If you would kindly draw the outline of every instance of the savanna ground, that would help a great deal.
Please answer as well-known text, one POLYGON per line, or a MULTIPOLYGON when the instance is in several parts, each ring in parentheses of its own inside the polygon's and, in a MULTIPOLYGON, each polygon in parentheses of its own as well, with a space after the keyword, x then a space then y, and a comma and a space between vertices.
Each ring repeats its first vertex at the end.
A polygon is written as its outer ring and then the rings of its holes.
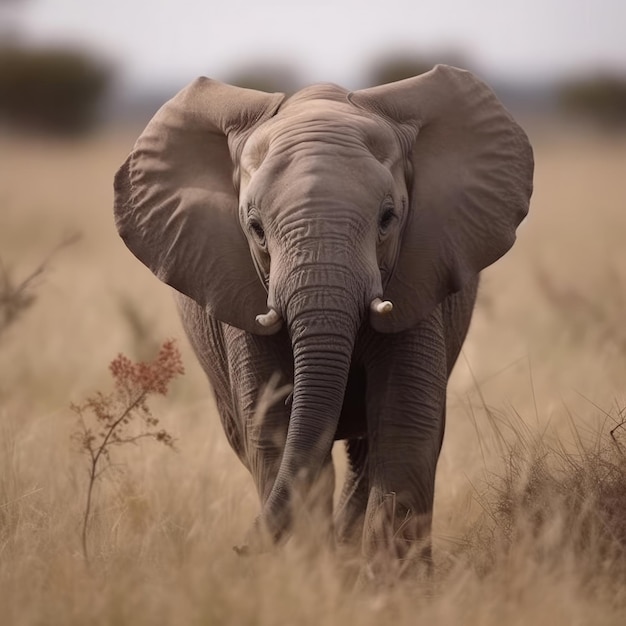
POLYGON ((0 621, 3 625, 58 624, 539 624, 625 624, 626 604, 626 425, 611 433, 626 417, 626 137, 577 131, 575 126, 549 130, 529 125, 536 156, 536 188, 529 217, 512 252, 485 273, 472 329, 450 385, 447 435, 438 471, 434 528, 436 572, 430 583, 408 581, 385 590, 353 585, 353 570, 337 566, 332 556, 292 542, 276 554, 242 559, 230 547, 239 543, 258 509, 252 482, 227 445, 205 380, 186 343, 168 290, 131 256, 115 233, 112 218, 112 175, 131 147, 136 132, 111 131, 86 140, 62 143, 22 138, 4 139, 0 156, 0 259, 15 283, 26 277, 68 233, 81 232, 82 239, 58 252, 29 287, 37 299, 0 336, 0 621), (113 466, 98 481, 89 539, 91 562, 87 568, 81 555, 80 532, 87 482, 87 461, 70 438, 77 420, 69 405, 112 385, 107 365, 120 351, 135 359, 151 359, 163 339, 178 337, 187 370, 165 399, 150 402, 155 415, 176 440, 176 453, 149 439, 113 450, 113 466))

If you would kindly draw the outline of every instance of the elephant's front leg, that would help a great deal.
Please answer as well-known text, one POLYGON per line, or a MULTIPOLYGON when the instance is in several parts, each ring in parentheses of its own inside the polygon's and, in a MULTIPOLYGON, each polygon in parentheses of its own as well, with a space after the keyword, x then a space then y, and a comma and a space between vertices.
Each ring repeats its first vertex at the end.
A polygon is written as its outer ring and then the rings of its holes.
MULTIPOLYGON (((236 429, 240 432, 241 450, 236 451, 253 477, 262 509, 270 494, 279 470, 286 441, 291 409, 289 385, 293 383, 293 360, 290 340, 285 331, 269 337, 253 335, 232 327, 225 326, 225 339, 236 429), (283 390, 267 387, 271 380, 283 390)), ((312 530, 326 541, 332 535, 332 509, 334 482, 334 469, 330 453, 320 474, 309 488, 300 490, 294 484, 294 492, 303 496, 294 498, 292 513, 295 521, 304 526, 302 534, 310 534, 312 530)), ((272 540, 259 525, 258 519, 247 537, 246 548, 253 551, 263 551, 271 546, 272 540)))
POLYGON ((347 547, 360 546, 362 536, 365 513, 369 496, 368 447, 367 437, 347 439, 346 443, 347 463, 346 480, 335 513, 335 528, 338 545, 347 547))
POLYGON ((364 532, 364 550, 370 567, 375 575, 400 575, 418 563, 430 563, 430 539, 436 466, 443 434, 447 376, 445 343, 440 308, 410 331, 391 335, 377 335, 373 337, 367 365, 367 401, 369 442, 369 467, 370 489, 364 532))
POLYGON ((288 386, 293 381, 293 366, 289 340, 284 333, 269 337, 254 335, 224 324, 224 331, 232 398, 233 413, 241 449, 236 451, 252 475, 262 506, 271 491, 280 463, 288 428, 290 409, 285 400, 289 392, 288 386), (278 393, 278 387, 284 388, 284 393, 278 393), (270 387, 271 382, 276 383, 274 387, 270 387))

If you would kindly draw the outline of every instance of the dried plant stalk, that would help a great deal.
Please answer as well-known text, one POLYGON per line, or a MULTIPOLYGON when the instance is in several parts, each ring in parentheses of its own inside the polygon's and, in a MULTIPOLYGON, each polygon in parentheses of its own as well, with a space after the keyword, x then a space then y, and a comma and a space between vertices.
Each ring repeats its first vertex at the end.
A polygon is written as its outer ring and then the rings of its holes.
POLYGON ((72 439, 79 444, 79 450, 88 456, 88 479, 86 499, 83 515, 81 536, 83 556, 88 563, 89 559, 87 538, 95 483, 110 464, 110 451, 112 447, 127 444, 135 444, 142 439, 151 438, 174 449, 174 439, 165 429, 158 429, 159 420, 153 416, 147 404, 150 394, 166 395, 171 381, 184 373, 181 355, 174 340, 164 342, 154 360, 150 362, 133 362, 121 353, 111 362, 109 368, 114 381, 114 390, 108 394, 98 392, 80 405, 72 404, 71 408, 79 417, 79 429, 72 434, 72 439))

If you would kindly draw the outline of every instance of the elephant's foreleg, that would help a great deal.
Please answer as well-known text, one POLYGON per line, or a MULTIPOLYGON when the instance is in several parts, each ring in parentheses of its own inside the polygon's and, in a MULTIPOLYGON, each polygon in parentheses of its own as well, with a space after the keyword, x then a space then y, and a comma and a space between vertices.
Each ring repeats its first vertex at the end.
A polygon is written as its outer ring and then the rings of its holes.
POLYGON ((335 515, 335 528, 338 544, 343 545, 359 545, 362 538, 365 515, 369 494, 368 442, 366 437, 349 439, 345 442, 348 461, 346 477, 335 515))
POLYGON ((244 427, 244 443, 246 464, 254 480, 262 507, 271 491, 277 475, 286 438, 289 415, 285 407, 280 406, 280 401, 276 404, 261 411, 257 409, 248 411, 243 417, 244 427))
POLYGON ((368 366, 368 412, 370 489, 364 532, 364 550, 369 563, 379 573, 400 574, 413 564, 430 560, 430 533, 433 505, 435 472, 442 436, 447 377, 446 352, 440 308, 413 330, 374 340, 368 366))
POLYGON ((253 477, 262 506, 272 489, 279 467, 288 429, 290 409, 285 403, 285 396, 277 395, 275 388, 268 388, 271 380, 277 381, 277 386, 284 386, 293 380, 293 367, 289 340, 286 334, 269 337, 256 336, 224 324, 224 334, 228 365, 228 375, 231 385, 231 403, 233 407, 234 423, 232 427, 237 430, 241 449, 236 450, 253 477))

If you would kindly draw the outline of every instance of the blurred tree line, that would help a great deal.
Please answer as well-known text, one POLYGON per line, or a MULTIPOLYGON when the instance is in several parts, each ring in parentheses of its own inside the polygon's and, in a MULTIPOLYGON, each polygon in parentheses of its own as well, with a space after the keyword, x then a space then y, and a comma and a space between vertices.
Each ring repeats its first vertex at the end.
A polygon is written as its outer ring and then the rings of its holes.
POLYGON ((435 55, 430 55, 406 53, 398 53, 381 57, 373 62, 368 72, 367 86, 381 85, 406 79, 428 72, 438 64, 445 64, 467 69, 471 69, 471 63, 462 53, 451 51, 443 51, 435 55))
MULTIPOLYGON (((626 75, 597 73, 593 75, 581 76, 546 87, 540 84, 527 86, 530 91, 530 102, 536 101, 535 109, 540 111, 542 106, 547 113, 578 117, 603 127, 626 126, 626 75)), ((472 70, 472 62, 459 52, 445 50, 435 55, 408 53, 399 53, 382 57, 372 63, 367 72, 364 87, 389 83, 416 76, 428 71, 440 62, 472 70)), ((256 64, 233 74, 227 81, 240 86, 272 92, 294 93, 300 86, 297 72, 284 65, 256 64)), ((508 85, 505 80, 496 91, 502 91, 508 101, 522 100, 517 105, 524 106, 525 87, 510 88, 516 86, 512 80, 508 85)))
POLYGON ((626 76, 621 77, 615 74, 598 73, 590 76, 564 82, 559 89, 558 97, 560 107, 565 111, 581 117, 587 118, 607 128, 626 127, 626 76))
POLYGON ((78 49, 66 48, 33 48, 17 44, 0 45, 0 123, 14 129, 60 134, 77 134, 89 130, 97 123, 101 105, 112 77, 111 69, 101 61, 78 49))
MULTIPOLYGON (((72 47, 36 48, 14 43, 0 43, 0 127, 59 134, 74 135, 90 130, 100 121, 112 85, 113 71, 109 65, 87 51, 72 47)), ((605 126, 626 126, 626 76, 599 74, 570 80, 556 86, 551 99, 561 114, 573 114, 605 126)), ((371 63, 366 75, 364 87, 397 81, 424 73, 441 62, 471 69, 471 64, 461 53, 445 52, 435 55, 426 55, 407 52, 382 57, 371 63)), ((302 85, 297 69, 287 63, 269 63, 255 62, 233 73, 226 81, 239 86, 272 92, 295 93, 302 85)))

